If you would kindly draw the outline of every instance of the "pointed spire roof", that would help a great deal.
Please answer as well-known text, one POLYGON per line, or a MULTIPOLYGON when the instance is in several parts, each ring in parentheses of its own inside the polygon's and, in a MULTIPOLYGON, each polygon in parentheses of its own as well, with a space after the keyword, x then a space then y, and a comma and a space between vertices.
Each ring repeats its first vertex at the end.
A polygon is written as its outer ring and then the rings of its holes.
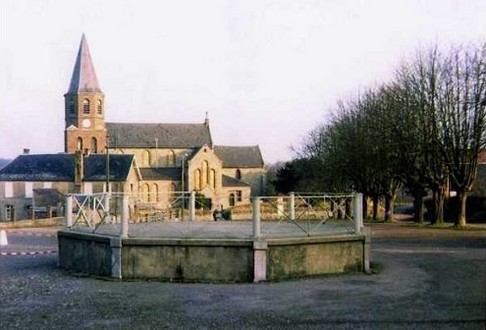
POLYGON ((76 60, 72 75, 68 93, 89 92, 101 92, 94 68, 89 49, 84 33, 83 33, 76 60))

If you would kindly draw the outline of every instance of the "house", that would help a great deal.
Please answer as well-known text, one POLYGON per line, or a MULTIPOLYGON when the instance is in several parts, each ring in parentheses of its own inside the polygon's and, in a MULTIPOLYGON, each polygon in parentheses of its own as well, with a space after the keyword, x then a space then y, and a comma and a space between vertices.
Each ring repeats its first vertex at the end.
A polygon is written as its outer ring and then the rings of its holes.
MULTIPOLYGON (((54 209, 58 214, 63 201, 60 195, 81 192, 87 194, 105 191, 107 180, 106 155, 85 155, 78 154, 52 154, 22 155, 17 157, 5 167, 0 170, 0 220, 5 221, 36 218, 36 211, 51 213, 54 209)), ((110 184, 116 189, 124 190, 128 186, 138 183, 139 177, 132 155, 110 155, 108 172, 110 184)))

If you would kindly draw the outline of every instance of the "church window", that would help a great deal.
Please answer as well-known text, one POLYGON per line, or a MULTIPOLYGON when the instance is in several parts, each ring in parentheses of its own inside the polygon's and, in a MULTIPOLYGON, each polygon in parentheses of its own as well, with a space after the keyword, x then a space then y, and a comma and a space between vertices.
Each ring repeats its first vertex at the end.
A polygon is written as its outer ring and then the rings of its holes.
POLYGON ((209 165, 208 161, 204 161, 203 163, 202 170, 202 179, 205 185, 209 183, 209 165))
POLYGON ((89 114, 90 112, 90 101, 88 99, 84 99, 83 102, 83 113, 85 114, 89 114))
POLYGON ((241 170, 239 169, 237 169, 235 174, 235 178, 239 180, 241 180, 241 170))
POLYGON ((150 202, 150 189, 149 184, 145 183, 142 187, 142 198, 143 202, 147 203, 150 202))
POLYGON ((214 190, 216 187, 216 183, 215 176, 216 178, 216 173, 214 169, 211 169, 209 173, 209 186, 213 188, 214 190))
POLYGON ((158 202, 159 200, 158 189, 158 185, 155 183, 154 182, 152 192, 154 196, 153 200, 154 202, 158 202))
POLYGON ((142 165, 145 166, 150 166, 151 162, 151 156, 149 151, 148 150, 144 150, 142 154, 142 165))
POLYGON ((102 113, 102 100, 98 100, 97 108, 97 112, 100 116, 102 113))
POLYGON ((167 166, 174 166, 175 164, 175 152, 172 150, 170 150, 167 155, 167 166))
POLYGON ((77 150, 82 151, 83 149, 83 139, 80 137, 78 137, 77 142, 77 150))
POLYGON ((91 152, 93 153, 97 153, 98 151, 97 139, 94 137, 92 137, 91 142, 91 152))
POLYGON ((201 188, 201 171, 198 169, 197 168, 194 172, 194 190, 200 190, 201 188))

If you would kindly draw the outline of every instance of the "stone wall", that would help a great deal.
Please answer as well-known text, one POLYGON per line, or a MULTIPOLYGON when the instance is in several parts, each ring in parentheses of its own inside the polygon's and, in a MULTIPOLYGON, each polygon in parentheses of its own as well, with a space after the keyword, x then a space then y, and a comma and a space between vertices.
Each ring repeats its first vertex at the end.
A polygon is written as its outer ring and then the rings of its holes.
POLYGON ((122 238, 63 230, 58 232, 59 246, 59 264, 62 268, 93 275, 129 279, 155 279, 169 281, 204 282, 249 282, 272 281, 293 278, 331 274, 369 271, 369 233, 365 235, 351 235, 293 238, 284 238, 263 240, 239 239, 173 239, 151 238, 122 238))

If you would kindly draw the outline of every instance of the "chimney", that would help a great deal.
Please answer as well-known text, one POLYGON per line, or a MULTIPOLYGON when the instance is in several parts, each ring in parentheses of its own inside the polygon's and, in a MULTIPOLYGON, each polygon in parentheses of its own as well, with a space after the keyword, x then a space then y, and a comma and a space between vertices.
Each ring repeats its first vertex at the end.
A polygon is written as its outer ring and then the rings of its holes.
POLYGON ((30 149, 28 148, 24 148, 23 150, 23 154, 26 155, 30 154, 30 149))

